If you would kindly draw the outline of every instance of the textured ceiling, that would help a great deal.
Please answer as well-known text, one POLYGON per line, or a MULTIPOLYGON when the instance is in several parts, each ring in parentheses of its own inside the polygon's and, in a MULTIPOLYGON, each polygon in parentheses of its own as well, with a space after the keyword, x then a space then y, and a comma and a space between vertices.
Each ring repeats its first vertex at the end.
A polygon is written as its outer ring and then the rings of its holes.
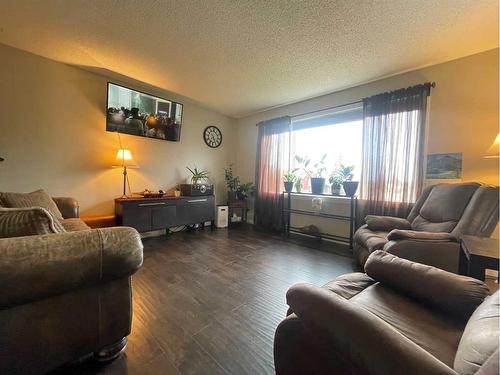
POLYGON ((328 1, 260 0, 179 0, 175 1, 155 0, 140 1, 126 0, 0 0, 0 42, 66 63, 106 69, 192 98, 227 115, 238 117, 267 108, 301 100, 385 76, 423 66, 442 62, 498 47, 498 0, 332 0, 328 1))

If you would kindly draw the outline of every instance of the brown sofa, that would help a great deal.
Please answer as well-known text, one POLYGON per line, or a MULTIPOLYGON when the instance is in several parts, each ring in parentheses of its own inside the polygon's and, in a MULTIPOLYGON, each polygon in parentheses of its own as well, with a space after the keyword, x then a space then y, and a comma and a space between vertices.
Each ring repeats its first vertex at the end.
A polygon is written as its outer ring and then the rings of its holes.
POLYGON ((355 256, 363 266, 370 253, 376 250, 384 250, 397 256, 457 273, 459 257, 459 237, 464 234, 485 237, 489 237, 498 223, 499 211, 499 188, 475 183, 462 183, 460 184, 438 184, 426 188, 415 204, 407 218, 402 218, 368 215, 365 220, 367 224, 358 229, 355 233, 353 251, 355 256))
POLYGON ((355 273, 342 276, 320 288, 307 284, 294 285, 287 293, 287 301, 290 307, 288 315, 279 325, 276 331, 274 345, 275 370, 277 374, 378 374, 383 375, 398 374, 419 375, 448 374, 461 375, 484 374, 498 374, 499 318, 499 291, 489 297, 489 290, 483 282, 396 257, 383 251, 375 251, 366 262, 366 274, 355 273))
POLYGON ((66 363, 92 353, 99 359, 107 360, 116 357, 126 346, 126 336, 130 333, 132 313, 131 276, 142 264, 142 244, 139 234, 132 228, 120 227, 91 230, 79 217, 77 201, 70 198, 53 198, 65 219, 60 222, 68 232, 0 239, 0 284, 2 288, 0 301, 0 374, 35 374, 44 373, 66 363))

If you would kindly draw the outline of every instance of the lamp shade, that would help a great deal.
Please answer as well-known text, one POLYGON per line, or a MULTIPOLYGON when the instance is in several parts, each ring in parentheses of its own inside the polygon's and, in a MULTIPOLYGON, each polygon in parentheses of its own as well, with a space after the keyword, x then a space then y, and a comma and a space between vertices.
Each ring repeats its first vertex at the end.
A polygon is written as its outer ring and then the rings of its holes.
POLYGON ((496 158, 500 158, 500 133, 498 133, 493 143, 487 151, 484 157, 485 158, 495 159, 496 158))
POLYGON ((137 168, 137 166, 133 158, 131 151, 128 149, 120 149, 117 151, 116 158, 116 166, 122 166, 133 167, 137 168))

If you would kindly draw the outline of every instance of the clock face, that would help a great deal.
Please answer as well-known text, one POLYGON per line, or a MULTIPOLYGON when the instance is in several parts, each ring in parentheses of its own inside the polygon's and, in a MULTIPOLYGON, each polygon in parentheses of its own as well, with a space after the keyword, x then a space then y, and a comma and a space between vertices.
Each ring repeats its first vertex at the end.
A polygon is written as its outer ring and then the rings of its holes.
POLYGON ((205 142, 208 146, 212 148, 216 148, 220 146, 222 142, 222 134, 220 130, 215 126, 209 126, 204 130, 203 135, 203 137, 205 142))

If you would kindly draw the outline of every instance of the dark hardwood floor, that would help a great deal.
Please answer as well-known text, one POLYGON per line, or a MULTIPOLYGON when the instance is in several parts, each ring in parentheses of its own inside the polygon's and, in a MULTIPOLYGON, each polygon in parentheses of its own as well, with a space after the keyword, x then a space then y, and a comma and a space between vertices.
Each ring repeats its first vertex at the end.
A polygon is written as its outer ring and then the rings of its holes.
POLYGON ((321 285, 341 274, 359 270, 356 264, 349 256, 350 252, 346 247, 329 243, 305 242, 301 240, 284 240, 278 236, 256 232, 247 226, 238 229, 209 231, 211 230, 176 233, 170 236, 145 239, 144 265, 133 278, 134 316, 132 330, 125 355, 109 364, 100 367, 91 361, 67 367, 63 372, 87 374, 273 374, 273 338, 275 329, 286 313, 285 293, 293 283, 306 282, 321 285))

